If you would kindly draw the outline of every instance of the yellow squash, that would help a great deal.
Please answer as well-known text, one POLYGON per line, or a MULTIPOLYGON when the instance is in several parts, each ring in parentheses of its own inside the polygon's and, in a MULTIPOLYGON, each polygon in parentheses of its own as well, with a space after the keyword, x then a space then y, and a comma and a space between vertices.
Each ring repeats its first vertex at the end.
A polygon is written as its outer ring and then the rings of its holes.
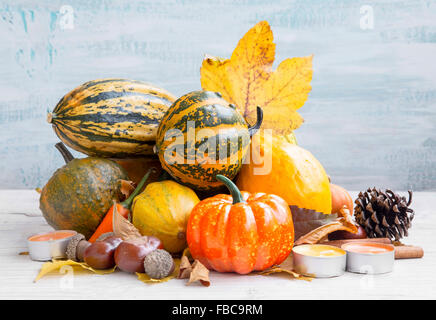
POLYGON ((188 219, 192 209, 199 201, 199 199, 194 191, 173 181, 167 180, 148 184, 144 191, 134 199, 132 207, 132 221, 135 227, 144 235, 151 235, 155 236, 161 240, 165 249, 172 253, 179 252, 186 248, 186 230, 188 219))
POLYGON ((252 193, 257 192, 263 192, 277 195, 285 199, 289 205, 296 205, 302 208, 311 209, 328 214, 331 213, 332 204, 329 180, 327 175, 324 169, 318 160, 308 151, 294 144, 289 143, 285 138, 279 136, 258 134, 252 137, 252 141, 251 160, 249 164, 244 164, 238 176, 237 185, 241 190, 245 190, 252 193))

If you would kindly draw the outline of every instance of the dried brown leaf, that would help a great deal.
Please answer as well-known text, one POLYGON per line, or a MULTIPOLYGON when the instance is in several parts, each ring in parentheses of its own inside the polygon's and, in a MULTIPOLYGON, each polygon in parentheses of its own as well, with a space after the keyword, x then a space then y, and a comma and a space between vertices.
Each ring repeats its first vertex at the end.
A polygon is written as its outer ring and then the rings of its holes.
POLYGON ((135 189, 135 183, 132 181, 131 181, 120 179, 120 191, 125 200, 126 199, 130 196, 130 195, 135 189))
POLYGON ((180 279, 189 278, 192 271, 192 267, 187 256, 183 255, 181 259, 179 271, 177 278, 180 279))
POLYGON ((343 207, 338 214, 340 217, 329 223, 315 229, 297 239, 294 245, 309 244, 314 244, 319 242, 326 237, 329 233, 340 230, 344 230, 353 233, 357 233, 358 230, 352 219, 350 212, 346 207, 343 207))
POLYGON ((311 277, 304 276, 292 270, 286 269, 279 266, 275 266, 271 268, 262 272, 261 271, 260 275, 268 276, 267 275, 278 273, 286 273, 293 277, 294 278, 299 280, 312 281, 313 278, 311 277))
POLYGON ((209 275, 209 271, 202 263, 197 260, 196 259, 192 265, 192 270, 190 274, 189 281, 187 282, 187 286, 197 281, 201 281, 199 282, 204 286, 209 287, 210 285, 209 275))
POLYGON ((298 239, 302 236, 317 228, 326 224, 333 221, 338 218, 338 214, 326 214, 318 212, 314 210, 301 208, 292 204, 290 207, 292 214, 295 235, 295 239, 298 239))
POLYGON ((121 238, 125 240, 133 238, 137 238, 142 237, 141 233, 138 230, 130 221, 125 218, 119 213, 117 209, 117 206, 114 201, 113 220, 113 231, 115 235, 116 236, 121 238))
POLYGON ((193 263, 194 260, 190 252, 190 251, 189 247, 186 247, 183 251, 182 256, 186 256, 189 260, 190 261, 192 261, 193 263))
POLYGON ((258 274, 266 276, 269 275, 279 273, 285 273, 289 275, 293 278, 300 280, 311 281, 312 279, 311 277, 305 276, 298 273, 293 270, 293 266, 292 255, 289 255, 287 259, 281 264, 277 266, 274 266, 258 273, 258 274))
POLYGON ((345 205, 339 210, 338 215, 340 217, 345 217, 347 220, 352 221, 352 216, 350 210, 348 209, 346 205, 345 205))

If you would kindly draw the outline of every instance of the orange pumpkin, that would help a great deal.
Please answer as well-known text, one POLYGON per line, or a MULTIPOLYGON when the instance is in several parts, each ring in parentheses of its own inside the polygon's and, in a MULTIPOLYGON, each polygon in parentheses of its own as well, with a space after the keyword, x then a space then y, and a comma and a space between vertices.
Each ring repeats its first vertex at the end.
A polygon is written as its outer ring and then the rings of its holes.
POLYGON ((294 231, 292 215, 286 201, 275 195, 260 193, 251 194, 245 191, 241 192, 231 180, 221 175, 217 175, 217 179, 224 183, 232 195, 220 194, 203 200, 194 207, 189 218, 187 230, 187 241, 192 257, 198 260, 208 268, 221 272, 236 272, 240 274, 247 274, 256 270, 264 270, 272 266, 283 262, 292 250, 294 239, 294 231))
POLYGON ((353 212, 353 208, 354 206, 352 198, 348 192, 347 191, 347 190, 340 186, 334 184, 330 184, 330 187, 332 199, 332 213, 336 213, 345 205, 346 205, 352 216, 353 212))

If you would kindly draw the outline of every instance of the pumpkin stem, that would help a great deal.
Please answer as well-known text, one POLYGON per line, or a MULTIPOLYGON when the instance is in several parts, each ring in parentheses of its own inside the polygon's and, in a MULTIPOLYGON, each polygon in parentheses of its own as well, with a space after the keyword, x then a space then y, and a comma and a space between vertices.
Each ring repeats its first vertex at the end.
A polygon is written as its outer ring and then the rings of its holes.
POLYGON ((55 146, 59 151, 63 157, 66 163, 68 163, 74 159, 74 157, 71 153, 65 146, 62 142, 58 142, 60 143, 56 143, 55 146))
POLYGON ((224 184, 228 189, 230 192, 233 199, 233 204, 244 202, 245 202, 240 191, 236 185, 229 179, 226 177, 222 175, 218 174, 217 176, 216 174, 216 179, 224 183, 224 184))
POLYGON ((150 168, 140 181, 135 189, 126 200, 125 200, 120 204, 125 208, 130 210, 130 208, 134 198, 137 196, 142 189, 144 185, 148 179, 151 172, 156 172, 156 169, 154 168, 150 168))
POLYGON ((258 130, 261 126, 263 121, 263 110, 259 107, 261 106, 257 106, 257 120, 255 124, 256 125, 250 126, 248 128, 248 132, 249 130, 250 137, 254 135, 258 130))

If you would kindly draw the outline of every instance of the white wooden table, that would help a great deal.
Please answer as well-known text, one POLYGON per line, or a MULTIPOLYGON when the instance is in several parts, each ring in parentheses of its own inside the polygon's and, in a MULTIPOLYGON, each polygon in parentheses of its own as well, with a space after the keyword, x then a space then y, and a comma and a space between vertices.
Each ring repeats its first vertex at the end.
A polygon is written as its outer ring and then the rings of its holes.
MULTIPOLYGON (((363 275, 348 273, 338 278, 324 279, 315 279, 311 282, 292 279, 285 275, 263 276, 242 276, 234 274, 221 274, 211 271, 211 287, 194 286, 186 286, 184 280, 172 280, 165 283, 149 285, 141 282, 135 276, 118 271, 109 275, 98 275, 87 273, 75 274, 72 278, 61 274, 49 275, 35 283, 33 281, 43 263, 31 261, 28 256, 18 254, 27 250, 25 240, 30 234, 51 230, 42 217, 39 208, 39 196, 34 190, 0 190, 0 299, 91 299, 95 298, 108 299, 401 299, 436 298, 436 193, 424 192, 414 194, 413 207, 416 213, 410 235, 404 243, 422 246, 425 252, 424 259, 396 260, 393 273, 383 275, 363 275)), ((357 196, 354 191, 351 196, 357 196)))

